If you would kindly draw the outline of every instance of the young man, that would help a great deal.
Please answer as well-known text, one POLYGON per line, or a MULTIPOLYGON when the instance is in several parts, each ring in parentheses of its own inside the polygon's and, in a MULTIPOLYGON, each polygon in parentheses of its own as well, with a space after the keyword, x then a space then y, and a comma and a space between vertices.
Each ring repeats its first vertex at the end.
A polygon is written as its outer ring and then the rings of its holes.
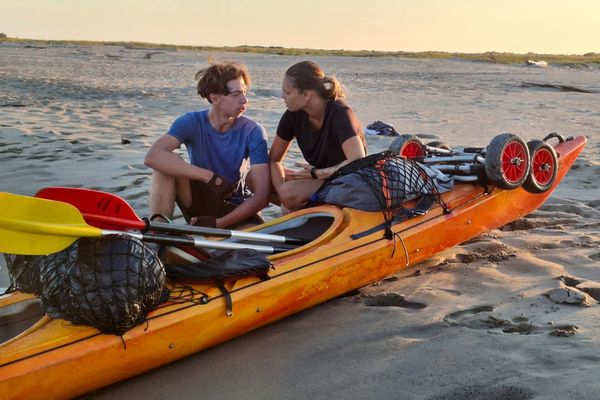
POLYGON ((266 131, 260 124, 244 116, 248 103, 246 92, 250 84, 250 78, 245 66, 237 63, 213 64, 196 74, 198 94, 211 104, 210 109, 186 113, 175 120, 168 132, 157 140, 150 148, 143 162, 154 170, 150 195, 150 215, 159 214, 168 218, 172 217, 176 201, 188 223, 214 227, 228 227, 250 223, 258 223, 263 221, 257 213, 267 205, 270 186, 270 175, 266 131), (186 162, 174 152, 183 143, 186 147, 190 162, 186 162), (248 173, 248 160, 251 168, 248 173))

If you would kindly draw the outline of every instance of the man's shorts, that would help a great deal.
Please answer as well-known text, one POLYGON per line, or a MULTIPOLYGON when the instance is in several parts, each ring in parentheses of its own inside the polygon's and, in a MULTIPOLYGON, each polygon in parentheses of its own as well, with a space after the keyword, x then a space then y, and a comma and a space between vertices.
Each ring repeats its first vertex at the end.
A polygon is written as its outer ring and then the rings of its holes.
MULTIPOLYGON (((192 217, 203 216, 212 216, 218 218, 222 217, 235 209, 240 204, 235 204, 219 196, 204 182, 195 180, 190 180, 190 186, 192 197, 192 203, 191 207, 185 207, 179 199, 176 200, 177 204, 181 211, 186 221, 189 223, 192 217)), ((259 212, 253 216, 236 224, 236 226, 246 225, 250 224, 255 225, 265 222, 259 212)))

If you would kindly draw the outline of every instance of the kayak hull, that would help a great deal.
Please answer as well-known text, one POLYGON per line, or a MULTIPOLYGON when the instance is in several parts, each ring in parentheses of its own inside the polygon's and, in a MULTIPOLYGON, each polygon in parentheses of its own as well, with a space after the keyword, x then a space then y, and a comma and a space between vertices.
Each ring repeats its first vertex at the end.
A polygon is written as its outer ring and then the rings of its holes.
MULTIPOLYGON (((540 206, 566 174, 585 144, 584 136, 555 145, 559 158, 559 169, 553 189, 541 194, 531 194, 521 188, 510 190, 483 187, 470 184, 459 184, 443 197, 453 212, 447 214, 439 207, 435 207, 426 214, 394 225, 395 239, 385 240, 382 229, 353 240, 353 236, 383 223, 382 213, 323 206, 299 211, 255 228, 265 233, 298 218, 316 215, 325 216, 331 224, 316 240, 295 250, 271 256, 274 268, 269 274, 271 279, 245 278, 225 285, 232 298, 233 314, 227 317, 226 298, 219 289, 208 284, 175 286, 174 293, 181 292, 181 302, 166 303, 150 314, 146 323, 136 326, 121 337, 102 334, 90 327, 73 325, 67 321, 45 317, 19 335, 0 345, 0 397, 10 399, 69 398, 78 396, 195 353, 383 278, 399 270, 416 264, 443 250, 471 239, 482 233, 499 227, 526 215, 540 206)), ((0 310, 31 297, 26 295, 13 294, 0 297, 0 310)))

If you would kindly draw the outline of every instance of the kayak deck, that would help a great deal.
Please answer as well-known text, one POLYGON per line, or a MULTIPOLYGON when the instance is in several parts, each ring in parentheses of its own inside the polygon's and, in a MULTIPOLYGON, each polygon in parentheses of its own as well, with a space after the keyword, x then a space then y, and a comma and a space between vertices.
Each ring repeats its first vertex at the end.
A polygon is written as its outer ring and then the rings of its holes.
MULTIPOLYGON (((452 213, 447 213, 437 204, 428 213, 393 225, 394 240, 385 239, 380 229, 353 240, 354 235, 383 224, 383 213, 362 211, 325 205, 297 212, 253 228, 256 232, 315 238, 310 243, 287 252, 270 256, 274 269, 270 271, 268 281, 253 277, 225 283, 233 303, 233 316, 226 316, 226 300, 221 290, 210 284, 169 284, 173 294, 171 299, 149 314, 147 322, 135 327, 121 337, 101 334, 94 328, 74 325, 66 321, 44 317, 19 335, 0 344, 0 393, 8 393, 7 397, 44 398, 74 397, 194 353, 383 278, 401 269, 418 263, 438 252, 508 223, 534 210, 544 202, 551 192, 533 195, 520 188, 511 191, 470 184, 457 184, 453 190, 442 196, 452 213)), ((560 168, 554 187, 560 182, 586 143, 584 137, 556 145, 560 168)), ((30 295, 13 294, 0 297, 0 307, 34 307, 30 295)))

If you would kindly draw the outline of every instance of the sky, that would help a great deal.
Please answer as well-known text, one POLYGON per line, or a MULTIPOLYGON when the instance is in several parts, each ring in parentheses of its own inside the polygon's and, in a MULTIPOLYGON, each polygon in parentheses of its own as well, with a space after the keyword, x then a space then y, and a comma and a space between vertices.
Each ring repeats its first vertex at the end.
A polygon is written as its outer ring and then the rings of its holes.
POLYGON ((182 45, 232 46, 251 45, 323 49, 409 51, 485 52, 490 51, 522 53, 583 54, 590 52, 600 53, 600 1, 596 0, 294 0, 23 0, 0 0, 0 31, 8 36, 33 39, 123 41, 133 41, 182 45))

